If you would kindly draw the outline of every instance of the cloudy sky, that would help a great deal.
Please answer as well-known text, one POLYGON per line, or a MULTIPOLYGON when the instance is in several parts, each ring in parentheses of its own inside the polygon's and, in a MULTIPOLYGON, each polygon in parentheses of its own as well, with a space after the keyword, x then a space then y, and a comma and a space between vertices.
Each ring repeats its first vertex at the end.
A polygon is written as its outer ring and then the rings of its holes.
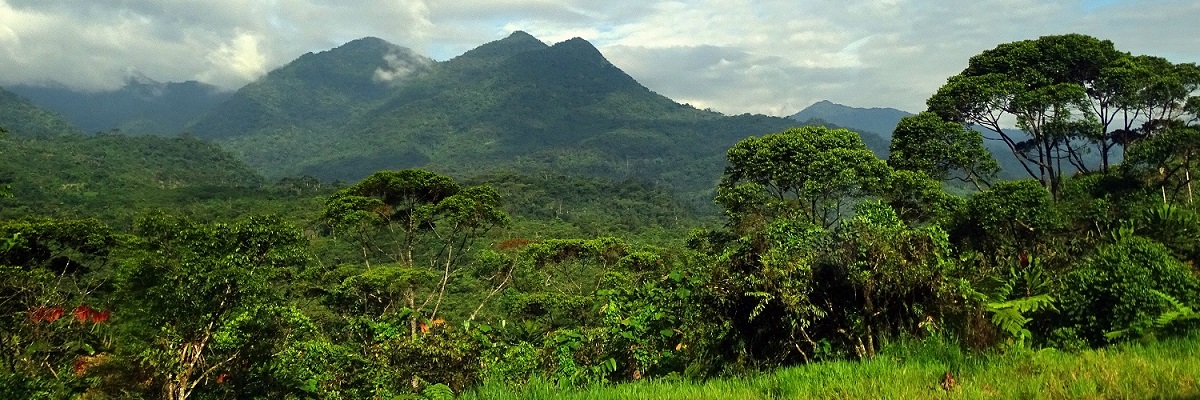
POLYGON ((962 70, 970 56, 1001 43, 1075 31, 1111 40, 1123 51, 1163 56, 1175 62, 1200 62, 1200 0, 713 0, 709 1, 587 0, 0 0, 0 84, 57 82, 73 87, 92 90, 117 88, 130 73, 138 72, 160 81, 198 80, 234 89, 309 51, 321 51, 363 36, 376 36, 442 61, 518 29, 551 43, 579 36, 592 42, 614 63, 648 87, 676 100, 730 114, 753 113, 787 116, 822 98, 859 107, 893 107, 919 112, 926 98, 950 76, 962 70))

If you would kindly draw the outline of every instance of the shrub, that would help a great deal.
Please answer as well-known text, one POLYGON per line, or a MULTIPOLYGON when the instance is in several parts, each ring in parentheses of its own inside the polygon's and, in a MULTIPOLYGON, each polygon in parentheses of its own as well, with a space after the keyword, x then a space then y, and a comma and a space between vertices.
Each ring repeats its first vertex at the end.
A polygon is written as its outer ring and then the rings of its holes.
POLYGON ((1061 306, 1066 326, 1075 328, 1080 336, 1094 346, 1113 341, 1105 335, 1115 331, 1126 330, 1136 337, 1141 330, 1151 327, 1154 319, 1163 313, 1171 310, 1171 304, 1162 296, 1155 294, 1156 291, 1187 302, 1194 307, 1200 291, 1200 283, 1187 266, 1172 256, 1170 251, 1160 243, 1142 237, 1130 236, 1121 238, 1118 242, 1100 248, 1096 255, 1085 261, 1082 267, 1068 274, 1061 306))

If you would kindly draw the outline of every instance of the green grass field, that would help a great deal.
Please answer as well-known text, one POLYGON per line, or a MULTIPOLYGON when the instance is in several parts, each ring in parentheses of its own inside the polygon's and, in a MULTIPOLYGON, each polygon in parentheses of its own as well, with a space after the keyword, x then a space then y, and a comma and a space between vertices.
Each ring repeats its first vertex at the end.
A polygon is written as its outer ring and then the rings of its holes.
POLYGON ((887 354, 865 362, 837 361, 783 369, 750 377, 713 380, 705 382, 653 381, 564 391, 550 382, 535 381, 520 389, 490 384, 461 397, 467 399, 849 399, 1193 399, 1200 399, 1200 335, 1145 344, 1131 344, 1073 353, 1054 350, 1020 351, 989 355, 968 355, 951 346, 919 343, 892 347, 887 354), (953 377, 953 384, 944 384, 947 372, 953 377))

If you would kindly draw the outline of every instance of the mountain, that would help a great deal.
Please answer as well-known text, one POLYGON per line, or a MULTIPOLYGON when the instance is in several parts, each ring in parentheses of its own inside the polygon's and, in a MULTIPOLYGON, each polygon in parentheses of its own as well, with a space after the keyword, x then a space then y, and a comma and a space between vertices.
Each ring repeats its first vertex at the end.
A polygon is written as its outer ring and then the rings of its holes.
POLYGON ((205 112, 230 98, 231 93, 210 85, 194 81, 161 83, 138 73, 126 78, 126 85, 117 90, 96 92, 82 92, 59 85, 15 85, 11 90, 46 108, 60 113, 79 129, 85 132, 108 132, 114 130, 135 134, 175 135, 205 112))
POLYGON ((885 139, 890 141, 891 134, 901 118, 915 114, 892 108, 859 108, 833 103, 827 100, 823 100, 812 105, 789 117, 797 121, 822 120, 832 124, 849 128, 856 130, 874 133, 885 139))
MULTIPOLYGON (((727 116, 682 105, 648 89, 608 61, 587 41, 577 38, 549 45, 522 31, 489 43, 449 60, 438 63, 377 39, 361 39, 322 53, 306 55, 238 91, 231 99, 191 127, 197 136, 214 139, 271 178, 308 174, 329 180, 355 181, 379 169, 422 167, 467 177, 497 170, 588 176, 619 180, 641 179, 671 188, 704 203, 711 203, 711 190, 721 174, 726 150, 744 137, 781 131, 798 124, 795 120, 757 115, 727 116), (385 67, 399 72, 390 80, 378 79, 385 67)), ((886 151, 886 143, 875 137, 876 151, 886 151)))
POLYGON ((0 127, 14 134, 27 137, 52 137, 70 134, 79 133, 70 123, 59 115, 38 106, 26 99, 13 92, 0 88, 0 127))
POLYGON ((368 37, 356 40, 334 49, 318 53, 308 53, 238 90, 231 98, 209 112, 189 128, 190 132, 202 138, 213 139, 260 135, 310 136, 321 137, 339 129, 355 117, 357 113, 386 98, 393 86, 428 71, 433 61, 412 51, 377 38, 368 37))

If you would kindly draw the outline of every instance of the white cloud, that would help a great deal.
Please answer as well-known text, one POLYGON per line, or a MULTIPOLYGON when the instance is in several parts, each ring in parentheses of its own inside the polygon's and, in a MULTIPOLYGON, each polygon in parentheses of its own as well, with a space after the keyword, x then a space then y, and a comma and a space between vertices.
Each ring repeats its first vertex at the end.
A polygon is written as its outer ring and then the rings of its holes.
POLYGON ((970 0, 699 0, 659 1, 629 0, 468 0, 452 1, 404 0, 170 0, 0 0, 0 84, 55 81, 82 88, 109 88, 120 85, 127 70, 137 70, 157 80, 203 79, 232 89, 307 52, 324 50, 363 36, 376 36, 441 60, 521 29, 551 43, 577 36, 593 41, 610 60, 652 89, 674 99, 732 114, 747 112, 787 115, 824 98, 856 106, 891 106, 918 112, 931 92, 964 67, 969 57, 998 44, 1050 34, 1078 32, 1112 40, 1124 51, 1165 56, 1176 62, 1200 62, 1200 30, 1194 22, 1200 3, 1193 0, 970 0))
POLYGON ((235 86, 257 78, 268 71, 267 58, 259 49, 259 39, 256 35, 246 32, 241 32, 227 42, 221 44, 205 57, 210 67, 196 76, 197 80, 214 84, 228 86, 235 86))

